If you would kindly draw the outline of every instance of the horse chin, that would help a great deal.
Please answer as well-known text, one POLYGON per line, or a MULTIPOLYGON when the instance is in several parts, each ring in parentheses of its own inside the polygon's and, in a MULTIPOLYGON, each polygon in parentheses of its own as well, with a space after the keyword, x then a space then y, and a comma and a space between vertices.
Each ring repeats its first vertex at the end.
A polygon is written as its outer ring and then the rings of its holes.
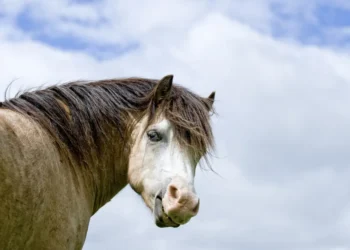
POLYGON ((181 225, 177 223, 172 220, 164 211, 162 203, 162 197, 161 192, 156 196, 154 206, 154 213, 155 223, 158 227, 162 228, 171 227, 176 228, 180 226, 181 225))

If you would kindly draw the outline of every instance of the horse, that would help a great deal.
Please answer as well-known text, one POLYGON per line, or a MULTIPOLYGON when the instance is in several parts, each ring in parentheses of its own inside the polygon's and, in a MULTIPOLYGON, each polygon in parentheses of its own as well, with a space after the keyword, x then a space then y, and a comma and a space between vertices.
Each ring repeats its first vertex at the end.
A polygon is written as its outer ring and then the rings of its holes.
POLYGON ((188 89, 173 82, 173 75, 167 75, 159 79, 142 78, 138 77, 72 81, 43 88, 25 91, 0 103, 0 248, 5 250, 42 249, 82 249, 87 235, 90 218, 128 184, 141 197, 153 216, 155 225, 161 228, 176 228, 187 223, 198 213, 200 201, 194 187, 194 179, 197 167, 203 160, 207 160, 209 153, 215 146, 210 118, 214 111, 215 90, 207 97, 201 97, 188 89))

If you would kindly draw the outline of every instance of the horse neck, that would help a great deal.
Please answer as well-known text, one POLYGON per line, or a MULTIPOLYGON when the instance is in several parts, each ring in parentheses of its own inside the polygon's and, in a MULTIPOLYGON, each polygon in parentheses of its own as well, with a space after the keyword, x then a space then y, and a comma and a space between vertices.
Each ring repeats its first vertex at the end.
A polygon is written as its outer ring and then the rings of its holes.
POLYGON ((103 143, 103 145, 99 153, 92 154, 91 158, 88 162, 88 167, 84 169, 89 181, 92 185, 93 201, 93 213, 95 213, 104 205, 108 202, 120 191, 127 185, 128 181, 127 173, 128 169, 128 164, 130 152, 130 145, 128 131, 124 131, 125 139, 121 138, 119 131, 115 128, 110 126, 107 131, 109 131, 108 136, 103 143))

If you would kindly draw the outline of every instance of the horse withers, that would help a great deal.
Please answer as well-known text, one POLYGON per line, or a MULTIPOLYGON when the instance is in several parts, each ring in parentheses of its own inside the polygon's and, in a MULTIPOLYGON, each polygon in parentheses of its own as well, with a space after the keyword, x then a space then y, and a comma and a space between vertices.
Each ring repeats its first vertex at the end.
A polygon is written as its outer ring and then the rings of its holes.
POLYGON ((141 196, 154 215, 155 224, 160 227, 177 227, 186 223, 199 212, 200 201, 195 191, 194 182, 196 167, 201 159, 206 159, 214 144, 209 114, 213 111, 215 92, 205 98, 199 96, 185 88, 173 83, 173 76, 169 75, 159 80, 136 78, 115 79, 86 82, 80 81, 23 93, 0 104, 0 249, 82 249, 85 240, 90 219, 96 212, 128 184, 141 196))

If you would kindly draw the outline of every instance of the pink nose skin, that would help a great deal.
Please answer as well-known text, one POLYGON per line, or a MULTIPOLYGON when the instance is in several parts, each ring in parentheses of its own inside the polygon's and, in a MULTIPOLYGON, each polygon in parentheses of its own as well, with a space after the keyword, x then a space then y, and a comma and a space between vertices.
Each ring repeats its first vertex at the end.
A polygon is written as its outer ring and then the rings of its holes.
POLYGON ((176 181, 172 181, 167 188, 167 191, 163 199, 163 203, 164 211, 173 221, 179 224, 185 224, 193 217, 198 213, 199 209, 199 203, 200 205, 199 199, 193 191, 182 182, 176 181))

